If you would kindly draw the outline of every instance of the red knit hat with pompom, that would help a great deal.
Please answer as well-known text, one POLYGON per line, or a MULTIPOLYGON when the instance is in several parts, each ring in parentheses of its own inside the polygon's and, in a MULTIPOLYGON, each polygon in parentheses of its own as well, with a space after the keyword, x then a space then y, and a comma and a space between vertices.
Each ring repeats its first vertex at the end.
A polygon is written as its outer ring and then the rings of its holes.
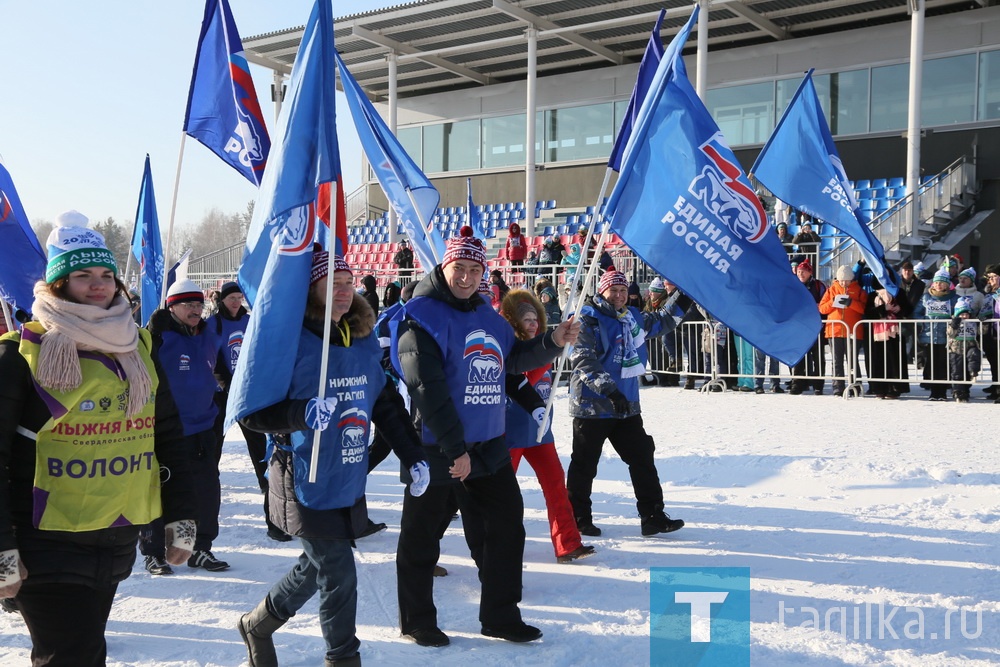
POLYGON ((486 255, 485 246, 482 240, 475 237, 472 228, 468 226, 463 226, 458 235, 446 241, 446 251, 441 263, 442 268, 453 261, 462 260, 473 261, 479 263, 485 271, 486 265, 486 255))

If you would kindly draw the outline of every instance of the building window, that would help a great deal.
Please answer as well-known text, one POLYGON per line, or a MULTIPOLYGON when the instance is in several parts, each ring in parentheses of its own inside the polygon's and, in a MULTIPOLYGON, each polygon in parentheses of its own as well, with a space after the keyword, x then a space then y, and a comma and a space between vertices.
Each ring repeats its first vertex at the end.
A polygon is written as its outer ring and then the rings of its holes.
POLYGON ((979 91, 978 120, 989 120, 1000 119, 1000 50, 980 53, 979 72, 979 81, 978 85, 979 91))
POLYGON ((923 75, 921 116, 923 126, 936 126, 972 122, 975 118, 976 90, 976 54, 969 54, 958 56, 924 61, 923 75))
POLYGON ((550 162, 595 158, 606 158, 610 153, 614 138, 614 105, 610 103, 591 105, 550 110, 545 112, 545 161, 550 162))
POLYGON ((904 129, 907 125, 908 113, 909 63, 871 68, 871 98, 870 127, 872 132, 878 132, 904 129))
MULTIPOLYGON (((708 90, 706 96, 706 106, 724 134, 729 145, 764 143, 774 127, 775 91, 774 81, 761 83, 708 90)), ((789 96, 795 91, 795 83, 789 96)))
POLYGON ((521 114, 516 115, 482 119, 482 158, 483 168, 492 168, 525 165, 526 114, 521 114))
POLYGON ((423 170, 427 173, 467 170, 480 169, 480 157, 479 153, 480 141, 480 120, 470 120, 457 122, 425 126, 423 134, 423 170))
POLYGON ((400 143, 406 152, 420 168, 421 167, 422 155, 421 140, 422 128, 418 127, 402 128, 397 130, 397 137, 400 143))

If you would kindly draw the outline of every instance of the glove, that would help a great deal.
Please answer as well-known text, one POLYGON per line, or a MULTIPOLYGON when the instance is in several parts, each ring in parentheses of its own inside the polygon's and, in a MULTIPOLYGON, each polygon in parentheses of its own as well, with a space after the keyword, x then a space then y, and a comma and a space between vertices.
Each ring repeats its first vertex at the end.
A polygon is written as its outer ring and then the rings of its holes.
POLYGON ((19 552, 16 548, 0 551, 0 597, 6 598, 15 596, 20 588, 22 580, 27 577, 27 572, 19 556, 19 552))
POLYGON ((614 411, 619 414, 628 414, 630 407, 630 403, 626 396, 616 389, 608 396, 612 403, 614 411))
POLYGON ((539 407, 532 411, 531 415, 534 420, 538 426, 544 429, 547 422, 545 411, 546 413, 545 407, 539 407))
POLYGON ((420 497, 427 489, 430 482, 430 474, 429 467, 426 461, 420 460, 408 469, 412 480, 409 488, 409 492, 412 497, 420 497))
POLYGON ((168 523, 164 527, 166 550, 165 556, 169 564, 176 565, 183 564, 190 556, 193 550, 197 529, 196 522, 191 519, 183 519, 168 523))
POLYGON ((834 307, 841 308, 845 308, 849 306, 852 300, 847 294, 840 294, 834 297, 833 302, 834 307))
POLYGON ((328 426, 338 402, 336 398, 330 397, 324 398, 313 398, 308 401, 305 411, 305 420, 310 429, 321 431, 325 430, 328 426))

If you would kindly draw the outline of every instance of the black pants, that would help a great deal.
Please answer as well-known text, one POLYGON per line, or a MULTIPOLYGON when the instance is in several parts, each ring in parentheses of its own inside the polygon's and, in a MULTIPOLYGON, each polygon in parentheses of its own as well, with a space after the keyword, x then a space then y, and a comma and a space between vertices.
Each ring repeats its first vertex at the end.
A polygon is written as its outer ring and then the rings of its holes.
POLYGON ((824 339, 820 338, 807 352, 800 361, 792 370, 792 374, 798 378, 792 381, 796 386, 809 387, 810 381, 815 389, 823 390, 825 378, 825 361, 823 350, 824 339), (816 379, 812 381, 798 376, 803 376, 816 379))
MULTIPOLYGON (((218 519, 221 503, 221 491, 219 465, 222 450, 217 445, 214 429, 210 429, 185 437, 184 441, 191 455, 191 478, 197 501, 197 533, 194 550, 211 550, 214 540, 218 537, 219 529, 218 519)), ((164 556, 165 539, 162 519, 157 519, 140 531, 140 551, 143 555, 164 556)))
POLYGON ((15 598, 32 640, 31 663, 33 667, 105 667, 107 648, 104 633, 118 584, 98 589, 78 584, 54 583, 31 585, 30 578, 25 581, 15 598))
POLYGON ((422 496, 415 498, 405 491, 396 560, 397 586, 401 630, 405 635, 417 630, 437 627, 437 617, 433 597, 433 570, 440 554, 440 540, 454 512, 453 500, 457 500, 462 516, 463 526, 470 551, 479 568, 481 591, 479 619, 484 627, 497 627, 522 622, 518 604, 521 600, 523 554, 525 539, 523 523, 523 501, 513 468, 507 464, 492 475, 465 480, 462 484, 431 485, 422 496))
POLYGON ((664 510, 663 494, 653 457, 655 446, 652 437, 645 432, 641 414, 623 419, 612 418, 598 419, 573 418, 573 431, 572 454, 567 476, 567 487, 574 514, 579 519, 592 521, 592 505, 591 492, 605 440, 609 440, 623 462, 627 464, 637 502, 636 506, 640 517, 645 517, 664 510))

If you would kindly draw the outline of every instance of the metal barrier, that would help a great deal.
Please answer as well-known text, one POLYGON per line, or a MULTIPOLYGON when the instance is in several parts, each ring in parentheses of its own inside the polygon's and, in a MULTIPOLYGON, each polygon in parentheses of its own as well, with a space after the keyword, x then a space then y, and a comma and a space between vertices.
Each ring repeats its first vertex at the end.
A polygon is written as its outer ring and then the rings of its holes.
POLYGON ((791 368, 761 354, 733 334, 723 323, 702 321, 682 323, 675 331, 647 342, 648 367, 662 386, 682 386, 708 391, 730 391, 749 379, 759 386, 768 381, 779 386, 789 382, 793 394, 812 387, 821 389, 830 381, 834 393, 849 398, 865 396, 864 381, 870 383, 872 395, 888 397, 908 392, 911 383, 931 391, 932 397, 943 396, 949 389, 961 383, 962 391, 980 386, 985 390, 997 385, 997 372, 1000 365, 1000 320, 967 320, 977 329, 975 343, 961 344, 950 352, 945 328, 951 319, 910 319, 906 320, 861 320, 848 332, 846 322, 827 320, 814 345, 799 363, 791 368), (748 372, 744 354, 754 354, 754 371, 748 372), (826 337, 826 331, 840 327, 846 335, 826 337), (973 349, 979 350, 978 362, 969 359, 973 349))

